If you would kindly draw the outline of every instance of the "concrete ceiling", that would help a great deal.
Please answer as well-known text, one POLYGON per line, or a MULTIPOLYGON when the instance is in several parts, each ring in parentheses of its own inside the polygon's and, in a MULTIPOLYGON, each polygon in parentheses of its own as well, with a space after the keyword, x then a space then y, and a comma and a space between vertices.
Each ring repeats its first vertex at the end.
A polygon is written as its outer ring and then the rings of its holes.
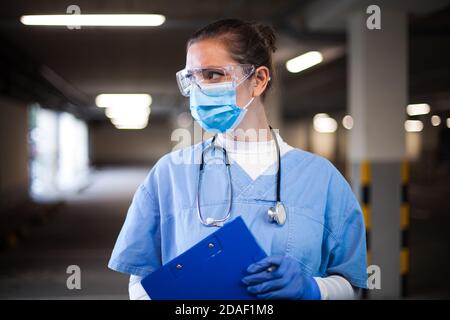
MULTIPOLYGON (((91 104, 96 95, 103 92, 147 92, 153 94, 155 104, 160 104, 162 108, 183 104, 186 100, 179 96, 174 73, 185 66, 185 43, 191 33, 206 23, 229 16, 273 24, 304 6, 309 1, 274 0, 268 1, 249 0, 245 1, 192 0, 176 1, 146 1, 142 0, 126 1, 76 1, 82 13, 160 13, 166 15, 167 21, 162 27, 152 28, 90 28, 84 27, 79 30, 70 30, 64 27, 31 27, 22 25, 17 21, 22 14, 63 14, 72 1, 31 1, 17 0, 0 2, 0 30, 3 37, 63 78, 68 83, 88 97, 91 104)), ((311 49, 326 49, 328 43, 316 39, 310 34, 300 42, 289 33, 281 31, 275 26, 279 34, 278 49, 275 58, 276 63, 283 64, 286 60, 311 49)), ((334 59, 332 51, 326 59, 334 59)))
MULTIPOLYGON (((179 95, 175 80, 175 72, 185 66, 185 42, 192 32, 207 23, 225 17, 235 17, 272 24, 279 35, 278 50, 275 56, 280 80, 283 84, 283 108, 286 114, 296 116, 313 112, 340 110, 345 109, 346 83, 345 38, 341 20, 348 10, 354 9, 355 1, 346 0, 334 1, 268 0, 227 1, 219 0, 151 0, 112 1, 80 0, 76 2, 82 13, 160 13, 165 15, 168 21, 160 28, 90 28, 84 27, 79 30, 70 30, 64 27, 29 27, 21 25, 17 18, 25 14, 64 14, 73 1, 27 0, 0 1, 0 35, 36 61, 52 70, 57 77, 64 79, 65 86, 85 96, 95 114, 102 116, 93 106, 95 95, 105 92, 148 92, 154 96, 154 108, 162 112, 185 107, 186 99, 179 95), (285 60, 312 49, 324 52, 325 60, 321 66, 296 75, 288 74, 284 68, 285 60), (332 30, 323 30, 323 24, 333 26, 332 30), (322 95, 325 89, 328 95, 322 95)), ((432 12, 443 6, 441 0, 427 1, 428 5, 416 5, 415 12, 421 14, 432 12)))
POLYGON ((347 17, 350 12, 357 10, 364 10, 371 5, 377 5, 384 10, 396 10, 405 11, 411 15, 421 16, 430 14, 443 8, 450 4, 450 0, 433 0, 429 1, 419 0, 379 0, 375 1, 371 0, 317 0, 311 2, 309 6, 304 9, 303 16, 305 21, 305 25, 312 30, 334 30, 345 31, 347 23, 347 17))

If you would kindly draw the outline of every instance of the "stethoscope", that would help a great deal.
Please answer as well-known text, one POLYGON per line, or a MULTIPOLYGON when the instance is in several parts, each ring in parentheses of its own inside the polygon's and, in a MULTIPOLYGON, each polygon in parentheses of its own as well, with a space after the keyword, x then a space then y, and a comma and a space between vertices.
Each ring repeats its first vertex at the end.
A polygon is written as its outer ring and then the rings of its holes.
MULTIPOLYGON (((215 145, 216 135, 214 135, 209 146, 202 151, 199 169, 199 176, 196 200, 198 219, 204 226, 211 227, 220 227, 231 217, 232 193, 232 188, 230 166, 230 162, 225 148, 215 145), (200 191, 202 174, 205 165, 204 158, 204 154, 210 149, 215 149, 222 151, 224 158, 227 171, 229 190, 229 197, 227 213, 222 219, 214 219, 210 217, 204 219, 200 208, 200 191)), ((280 151, 276 135, 270 126, 271 133, 275 142, 277 153, 277 179, 276 202, 275 207, 270 207, 267 213, 270 222, 275 222, 281 226, 286 222, 286 210, 280 199, 281 172, 280 151)))

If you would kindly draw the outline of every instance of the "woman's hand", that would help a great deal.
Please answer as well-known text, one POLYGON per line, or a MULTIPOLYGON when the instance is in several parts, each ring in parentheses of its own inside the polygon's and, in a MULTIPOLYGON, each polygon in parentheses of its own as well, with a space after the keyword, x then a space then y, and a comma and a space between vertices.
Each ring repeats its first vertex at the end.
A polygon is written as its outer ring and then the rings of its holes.
POLYGON ((313 278, 304 274, 301 269, 298 261, 291 257, 287 256, 274 255, 265 258, 249 266, 247 271, 250 275, 243 278, 242 282, 248 286, 248 291, 260 299, 294 299, 317 300, 321 298, 320 291, 316 282, 313 278))

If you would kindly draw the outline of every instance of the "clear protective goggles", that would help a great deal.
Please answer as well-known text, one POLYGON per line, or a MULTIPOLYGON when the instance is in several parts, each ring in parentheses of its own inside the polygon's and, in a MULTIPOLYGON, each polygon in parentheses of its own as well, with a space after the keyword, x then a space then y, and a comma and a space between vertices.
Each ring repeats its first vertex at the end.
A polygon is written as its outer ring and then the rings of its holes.
POLYGON ((255 71, 255 66, 250 64, 237 64, 235 65, 230 65, 218 67, 194 68, 181 70, 176 73, 177 83, 183 96, 189 97, 194 84, 196 85, 202 90, 213 84, 218 84, 231 83, 236 87, 251 76, 255 71))

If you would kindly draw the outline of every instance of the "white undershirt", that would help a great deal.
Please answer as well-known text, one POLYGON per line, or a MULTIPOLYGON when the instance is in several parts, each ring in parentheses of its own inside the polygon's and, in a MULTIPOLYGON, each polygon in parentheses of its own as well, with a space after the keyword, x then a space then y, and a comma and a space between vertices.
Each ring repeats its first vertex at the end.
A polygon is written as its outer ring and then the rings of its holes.
POLYGON ((129 294, 130 300, 150 300, 150 298, 143 287, 141 283, 142 278, 144 277, 134 275, 130 275, 129 284, 129 294))
MULTIPOLYGON (((223 135, 219 134, 216 141, 217 145, 224 147, 231 161, 236 163, 254 180, 262 174, 274 174, 278 167, 273 167, 274 172, 268 168, 277 161, 277 155, 275 141, 272 139, 268 141, 249 142, 235 141, 228 139, 223 135)), ((320 290, 322 300, 354 299, 356 295, 354 290, 350 283, 343 277, 337 275, 333 275, 328 277, 314 277, 320 290)), ((129 294, 131 300, 146 300, 150 299, 141 284, 142 277, 131 275, 129 283, 129 294)), ((282 140, 278 134, 276 135, 280 150, 281 157, 293 148, 282 140)))
MULTIPOLYGON (((274 167, 273 170, 266 171, 269 167, 277 161, 277 155, 275 141, 272 139, 268 141, 248 142, 236 141, 228 139, 222 134, 217 135, 217 145, 224 147, 231 161, 236 163, 254 180, 262 174, 272 174, 276 173, 277 167, 274 167)), ((280 157, 294 148, 283 141, 281 137, 277 134, 277 139, 280 150, 280 157)))

